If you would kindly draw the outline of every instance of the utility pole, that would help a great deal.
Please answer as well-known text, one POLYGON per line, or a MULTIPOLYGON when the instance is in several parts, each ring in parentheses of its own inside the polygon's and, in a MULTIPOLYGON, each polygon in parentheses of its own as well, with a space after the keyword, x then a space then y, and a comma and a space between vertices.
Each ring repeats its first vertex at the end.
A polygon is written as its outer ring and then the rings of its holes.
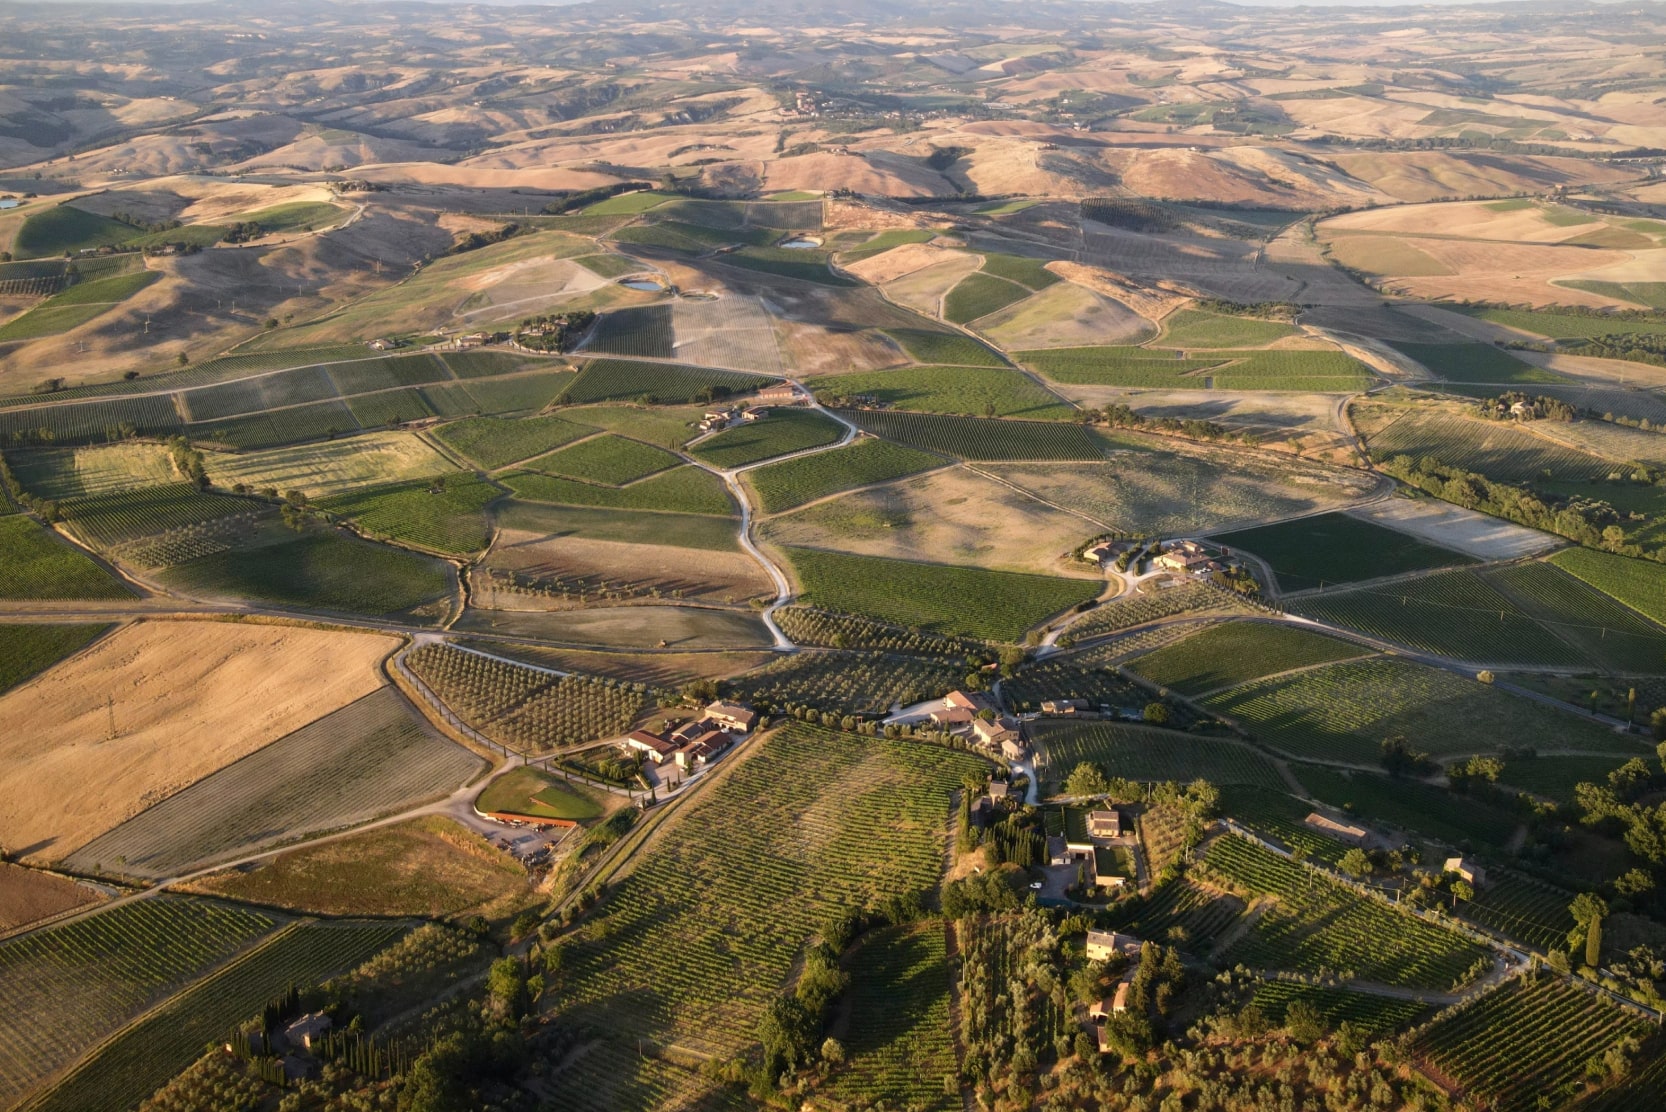
POLYGON ((115 740, 117 735, 114 712, 113 695, 107 695, 107 740, 111 741, 115 740))

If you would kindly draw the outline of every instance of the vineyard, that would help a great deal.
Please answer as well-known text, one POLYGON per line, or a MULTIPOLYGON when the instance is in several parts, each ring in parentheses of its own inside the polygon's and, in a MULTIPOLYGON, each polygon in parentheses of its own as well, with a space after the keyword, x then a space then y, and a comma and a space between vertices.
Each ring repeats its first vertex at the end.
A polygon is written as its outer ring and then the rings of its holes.
POLYGON ((1455 660, 1557 667, 1578 666, 1580 654, 1470 570, 1454 570, 1384 585, 1310 596, 1291 602, 1289 609, 1304 616, 1357 631, 1379 639, 1455 660))
POLYGON ((442 426, 435 434, 444 444, 482 468, 490 470, 541 455, 592 433, 590 428, 553 416, 511 420, 485 417, 468 418, 442 426))
POLYGON ((1277 897, 1274 904, 1219 958, 1257 968, 1323 973, 1433 991, 1450 991, 1473 980, 1490 962, 1490 953, 1476 943, 1368 898, 1240 838, 1226 834, 1211 844, 1204 858, 1206 878, 1216 878, 1241 892, 1277 897))
MULTIPOLYGON (((576 372, 549 370, 496 378, 475 379, 461 385, 472 402, 464 408, 468 412, 496 415, 534 413, 562 398, 568 386, 577 380, 576 372)), ((450 383, 420 388, 424 397, 433 401, 434 408, 440 412, 457 412, 455 401, 449 410, 435 399, 437 391, 449 391, 450 383)))
POLYGON ((1550 563, 1530 563, 1496 569, 1485 574, 1489 584, 1516 602, 1527 615, 1547 628, 1552 633, 1568 641, 1605 670, 1640 673, 1666 672, 1666 630, 1550 563))
POLYGON ((1206 952, 1212 940, 1231 928, 1245 909, 1245 903, 1239 897, 1208 889, 1183 876, 1163 884, 1145 896, 1116 905, 1112 913, 1112 923, 1116 929, 1131 933, 1140 938, 1158 941, 1196 952, 1206 952))
POLYGON ((623 487, 608 487, 531 472, 518 472, 505 475, 502 480, 518 498, 528 501, 574 506, 726 516, 733 515, 735 507, 722 480, 708 471, 684 464, 623 487))
POLYGON ((0 409, 0 441, 9 444, 34 444, 93 443, 121 439, 128 427, 140 435, 170 435, 182 431, 182 423, 171 396, 154 395, 134 398, 115 398, 68 404, 57 404, 0 409))
POLYGON ((1488 872, 1488 883, 1477 890, 1472 900, 1459 902, 1454 910, 1461 917, 1546 953, 1565 950, 1570 931, 1576 926, 1568 908, 1575 894, 1518 874, 1495 869, 1488 872))
POLYGON ((1129 669, 1155 684, 1189 694, 1200 694, 1239 685, 1260 677, 1368 655, 1372 649, 1282 623, 1237 621, 1213 625, 1177 644, 1162 648, 1129 663, 1129 669))
POLYGON ((671 304, 616 309, 602 314, 593 329, 586 350, 630 357, 667 358, 675 353, 671 304))
POLYGON ((870 616, 884 622, 934 633, 1008 642, 1018 641, 1028 629, 1073 605, 1090 600, 1104 588, 1101 582, 860 556, 809 549, 786 550, 802 587, 801 601, 818 608, 870 616))
POLYGON ((763 707, 809 706, 826 711, 883 715, 895 705, 908 705, 941 696, 964 682, 967 666, 955 661, 836 651, 795 654, 729 680, 732 693, 743 701, 763 707))
POLYGON ((1418 343, 1395 341, 1392 346, 1424 366, 1442 379, 1458 382, 1496 384, 1563 383, 1569 381, 1566 377, 1530 364, 1491 344, 1479 343, 1418 343))
POLYGON ((1568 548, 1549 558, 1551 563, 1626 606, 1662 624, 1666 624, 1666 568, 1659 564, 1602 553, 1584 548, 1568 548))
POLYGON ((223 1040, 239 1022, 259 1014, 264 1004, 292 984, 309 987, 358 965, 405 934, 407 927, 396 923, 339 921, 295 925, 243 958, 178 995, 114 1038, 49 1091, 26 1106, 30 1112, 123 1112, 168 1081, 199 1056, 206 1044, 223 1040))
POLYGON ((1181 309, 1162 319, 1162 336, 1155 342, 1165 348, 1202 349, 1258 347, 1299 333, 1295 327, 1278 321, 1224 315, 1199 309, 1181 309))
POLYGON ((406 656, 408 666, 437 696, 479 732, 518 752, 543 752, 625 734, 646 706, 649 692, 644 685, 576 675, 559 676, 437 643, 420 645, 406 656))
MULTIPOLYGON (((1108 664, 1108 654, 1099 649, 1055 655, 1023 664, 1015 676, 1003 682, 1002 696, 1011 708, 1021 711, 1037 710, 1042 701, 1052 699, 1084 699, 1095 708, 1108 706, 1116 710, 1132 709, 1137 712, 1151 700, 1151 695, 1143 688, 1122 676, 1108 664)), ((1188 725, 1197 717, 1181 705, 1171 708, 1171 723, 1178 729, 1188 725)))
POLYGON ((0 625, 0 695, 80 650, 111 627, 107 625, 0 625))
POLYGON ((193 425, 188 429, 193 439, 219 441, 240 449, 266 448, 309 440, 330 438, 357 430, 359 425, 345 402, 337 400, 309 404, 193 425))
POLYGON ((1030 724, 1030 735, 1036 750, 1037 771, 1047 794, 1055 794, 1080 762, 1097 764, 1107 776, 1143 782, 1187 782, 1202 778, 1218 785, 1249 784, 1279 790, 1284 783, 1272 762, 1248 746, 1232 740, 1193 737, 1175 732, 1119 723, 1044 720, 1030 724))
POLYGON ((1474 562, 1462 554, 1423 542, 1412 536, 1338 511, 1302 519, 1217 535, 1212 540, 1231 549, 1249 551, 1272 567, 1282 591, 1290 592, 1474 562))
POLYGON ((1266 679, 1207 698, 1209 709, 1241 721, 1259 740, 1292 756, 1371 764, 1379 760, 1383 738, 1402 737, 1409 747, 1435 756, 1519 747, 1629 753, 1635 748, 1599 725, 1568 715, 1547 715, 1535 705, 1442 670, 1385 658, 1340 663, 1288 677, 1266 679))
POLYGON ((977 643, 956 638, 936 636, 897 626, 888 625, 853 615, 825 611, 803 606, 789 606, 775 612, 775 620, 787 636, 797 644, 856 650, 868 650, 899 654, 963 658, 981 647, 977 643))
POLYGON ((1374 1040, 1411 1025, 1428 1012, 1428 1007, 1418 1002, 1289 981, 1266 981, 1257 987, 1250 1001, 1273 1023, 1282 1025, 1290 1004, 1300 1001, 1312 1006, 1332 1030, 1345 1021, 1374 1040))
POLYGON ((353 538, 333 530, 319 530, 269 544, 211 554, 171 567, 157 576, 172 589, 225 597, 260 599, 276 603, 374 616, 405 612, 449 598, 455 588, 447 564, 424 555, 353 538))
POLYGON ((1370 772, 1346 771, 1311 765, 1296 765, 1293 771, 1308 795, 1349 811, 1367 823, 1386 824, 1409 833, 1434 838, 1453 846, 1469 845, 1502 851, 1520 824, 1519 816, 1479 799, 1465 800, 1460 807, 1455 796, 1444 789, 1407 778, 1395 778, 1370 772))
POLYGON ((616 487, 632 483, 680 464, 680 458, 669 451, 622 436, 603 434, 571 445, 535 459, 525 465, 530 469, 559 477, 616 487))
POLYGON ((0 516, 0 597, 12 599, 76 599, 129 598, 131 593, 87 555, 50 534, 27 515, 0 516))
POLYGON ((1203 388, 1207 381, 1195 373, 1222 363, 1220 358, 1183 358, 1180 353, 1139 347, 1103 346, 1018 351, 1016 355, 1023 364, 1054 381, 1075 385, 1097 385, 1170 388, 1203 388))
POLYGON ((601 1073, 603 1089, 586 1089, 599 1076, 587 1069, 557 1071, 550 1076, 551 1097, 562 1107, 650 1107, 679 1072, 636 1055, 638 1039, 727 1056, 752 1046, 758 1019, 777 995, 808 940, 834 912, 871 907, 892 896, 932 889, 942 872, 950 794, 966 775, 985 769, 984 761, 945 749, 789 726, 754 743, 755 750, 690 801, 663 836, 649 843, 634 870, 612 889, 597 915, 564 943, 569 960, 558 1027, 599 1034, 580 1060, 599 1058, 613 1070, 601 1073))
POLYGON ((500 488, 473 475, 456 475, 437 480, 425 480, 371 488, 326 499, 318 504, 334 516, 352 521, 362 533, 448 555, 465 556, 485 549, 492 538, 485 507, 505 493, 500 488))
POLYGON ((1590 993, 1554 977, 1539 979, 1523 977, 1440 1019, 1421 1033, 1412 1046, 1415 1055, 1464 1094, 1469 1101, 1505 1112, 1519 1112, 1566 1103, 1586 1089, 1587 1065, 1626 1038, 1641 1039, 1650 1031, 1641 1021, 1590 993))
POLYGON ((1588 454, 1566 448, 1501 423, 1487 422, 1449 413, 1411 410, 1366 439, 1372 459, 1383 461, 1400 454, 1418 460, 1429 456, 1445 466, 1478 473, 1502 482, 1523 482, 1542 478, 1546 472, 1558 480, 1587 480, 1607 477, 1618 465, 1588 454))
POLYGON ((904 477, 945 465, 943 457, 872 437, 863 437, 853 443, 825 452, 769 465, 749 472, 746 481, 756 495, 764 513, 778 513, 832 494, 904 477))
POLYGON ((920 1112, 959 1112, 956 1056, 949 1006, 950 976, 942 923, 930 922, 917 926, 882 929, 860 942, 850 963, 851 982, 847 992, 850 1019, 846 1067, 835 1074, 827 1089, 835 1099, 865 1104, 881 1101, 896 1102, 920 1112))
POLYGON ((1252 610, 1239 596, 1203 581, 1190 580, 1166 587, 1148 584, 1139 594, 1102 603, 1069 626, 1067 635, 1078 643, 1111 634, 1149 622, 1188 613, 1248 613, 1252 610))
POLYGON ((966 324, 995 312, 1029 296, 1030 290, 1013 282, 985 273, 973 273, 960 281, 943 299, 943 318, 958 324, 966 324))
MULTIPOLYGON (((1320 833, 1303 821, 1314 809, 1310 803, 1289 794, 1281 786, 1278 790, 1242 785, 1229 785, 1222 793, 1221 811, 1239 824, 1288 849, 1305 853, 1311 860, 1336 867, 1348 846, 1340 840, 1320 833)), ((1374 821, 1375 816, 1368 812, 1358 817, 1365 824, 1374 821)), ((1295 766, 1304 773, 1309 766, 1295 766)))
POLYGON ((896 328, 883 331, 902 348, 913 361, 922 364, 963 367, 1004 367, 1008 365, 995 350, 957 332, 896 328))
POLYGON ((1041 290, 1061 280, 1058 276, 1046 269, 1047 259, 1016 255, 991 253, 985 255, 981 268, 983 272, 1024 286, 1031 290, 1041 290))
POLYGON ((1024 460, 1098 461, 1105 457, 1105 446, 1084 426, 1059 422, 1019 421, 933 415, 880 410, 842 410, 840 415, 873 435, 920 449, 973 461, 1024 460))
POLYGON ((134 903, 0 943, 0 1100, 10 1105, 26 1091, 160 999, 229 958, 274 928, 274 919, 265 913, 218 903, 165 896, 134 903))
POLYGON ((664 404, 687 403, 702 395, 737 394, 747 393, 771 381, 771 377, 671 363, 640 362, 621 359, 591 359, 563 391, 559 400, 565 404, 579 404, 616 399, 647 400, 664 404))
POLYGON ((844 400, 860 396, 869 396, 888 409, 967 416, 1069 419, 1076 410, 1025 375, 1004 367, 925 366, 832 376, 817 379, 814 384, 816 397, 825 404, 844 404, 844 400))
POLYGON ((692 454, 710 466, 724 470, 740 467, 778 456, 835 443, 845 434, 845 428, 837 422, 813 410, 797 409, 776 409, 760 420, 722 431, 700 441, 690 449, 692 454))
POLYGON ((67 862, 75 869, 102 868, 147 879, 168 876, 269 843, 279 831, 284 838, 349 826, 453 790, 483 765, 479 758, 432 731, 410 713, 396 690, 384 688, 283 737, 156 804, 79 849, 67 862))

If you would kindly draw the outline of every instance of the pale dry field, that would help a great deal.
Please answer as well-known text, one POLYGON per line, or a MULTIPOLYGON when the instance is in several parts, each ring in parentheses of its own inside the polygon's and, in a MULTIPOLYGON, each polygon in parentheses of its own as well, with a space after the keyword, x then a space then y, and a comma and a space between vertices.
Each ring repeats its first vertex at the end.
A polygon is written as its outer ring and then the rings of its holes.
MULTIPOLYGON (((692 561, 689 548, 627 543, 572 537, 551 538, 546 534, 507 529, 502 531, 482 564, 487 568, 507 570, 540 579, 584 579, 598 586, 602 582, 643 590, 656 587, 667 601, 680 589, 683 600, 734 605, 774 594, 772 582, 757 562, 742 552, 701 551, 692 561)), ((494 589, 486 575, 471 575, 471 600, 475 606, 496 610, 547 611, 574 609, 584 605, 618 605, 621 601, 648 602, 652 597, 619 601, 593 599, 588 603, 494 589)))
POLYGON ((939 316, 943 297, 966 276, 980 269, 983 260, 978 255, 961 252, 944 252, 944 257, 935 264, 916 270, 897 280, 883 285, 886 296, 897 303, 934 317, 939 316))
POLYGON ((257 489, 270 487, 283 491, 298 489, 315 499, 374 483, 429 477, 454 472, 458 469, 425 439, 411 432, 376 431, 328 442, 237 453, 205 452, 208 472, 217 486, 228 487, 240 482, 257 489))
POLYGON ((884 284, 950 259, 965 258, 964 252, 953 252, 925 243, 902 245, 844 266, 845 270, 871 284, 884 284))
POLYGON ((67 878, 8 863, 0 863, 0 931, 7 930, 77 908, 99 902, 102 898, 100 893, 67 878))
POLYGON ((390 636, 218 622, 145 622, 128 626, 0 699, 0 841, 29 861, 56 861, 150 805, 276 739, 376 689, 385 682, 378 663, 399 644, 390 636), (114 706, 115 738, 109 736, 110 707, 114 706))
POLYGON ((1376 502, 1349 511, 1352 516, 1415 536, 1422 540, 1484 560, 1506 560, 1530 556, 1563 546, 1566 542, 1557 537, 1433 499, 1410 499, 1397 497, 1376 502))
POLYGON ((459 280, 457 287, 464 295, 452 313, 461 321, 497 321, 543 313, 564 301, 609 285, 609 280, 568 259, 533 258, 520 260, 459 280))
POLYGON ((1102 530, 1093 521, 1049 506, 962 466, 843 496, 768 520, 760 528, 760 534, 774 544, 811 547, 912 560, 1094 578, 1069 556, 1074 547, 1102 530))
POLYGON ((979 320, 977 329, 1008 350, 1136 343, 1154 334, 1151 323, 1123 303, 1070 281, 1061 281, 979 320))

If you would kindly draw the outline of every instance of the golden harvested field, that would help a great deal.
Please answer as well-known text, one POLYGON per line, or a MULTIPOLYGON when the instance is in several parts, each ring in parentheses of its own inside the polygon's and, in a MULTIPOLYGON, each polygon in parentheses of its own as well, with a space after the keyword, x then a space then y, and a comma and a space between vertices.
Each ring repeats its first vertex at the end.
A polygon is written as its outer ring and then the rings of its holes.
POLYGON ((712 605, 744 605, 749 599, 773 595, 772 581, 754 559, 741 552, 702 551, 692 559, 689 548, 666 545, 636 544, 504 529, 481 564, 484 569, 518 573, 527 580, 546 582, 583 580, 590 584, 587 601, 529 592, 496 589, 489 574, 471 573, 471 603, 485 609, 543 611, 647 601, 675 598, 712 605), (603 582, 629 596, 618 600, 599 597, 603 582))
POLYGON ((439 475, 456 471, 457 467, 423 438, 412 432, 377 431, 326 442, 239 453, 206 452, 207 470, 216 485, 228 488, 240 482, 257 489, 270 487, 283 491, 299 489, 315 500, 364 485, 439 475))
POLYGON ((964 252, 942 252, 943 258, 932 265, 912 271, 905 276, 884 285, 885 294, 895 302, 931 316, 940 316, 942 297, 967 275, 978 270, 982 264, 981 256, 964 252))
POLYGON ((0 698, 0 840, 26 860, 55 861, 148 806, 272 741, 378 688, 384 681, 379 662, 398 645, 396 639, 382 635, 220 622, 138 622, 114 633, 71 660, 0 698), (116 735, 109 736, 112 708, 116 735))
POLYGON ((1396 497, 1348 511, 1355 517, 1404 532, 1434 544, 1459 551, 1483 560, 1510 560, 1541 553, 1560 547, 1565 543, 1560 538, 1453 505, 1427 498, 1412 499, 1396 497))
MULTIPOLYGON (((459 632, 514 634, 568 645, 609 649, 638 649, 667 648, 687 651, 765 648, 772 642, 761 620, 749 612, 693 606, 642 605, 539 613, 496 611, 468 608, 453 628, 459 632)), ((690 553, 701 559, 709 553, 690 553)))
POLYGON ((441 917, 469 913, 493 913, 526 893, 526 873, 514 860, 450 818, 428 816, 288 852, 249 870, 231 869, 205 877, 189 886, 194 891, 315 914, 441 917))
POLYGON ((902 245, 847 265, 842 268, 871 284, 880 285, 896 281, 905 276, 946 261, 966 258, 965 253, 948 251, 943 248, 924 243, 902 245))
POLYGON ((98 892, 67 878, 13 864, 0 862, 0 931, 8 930, 77 908, 99 902, 102 898, 98 892))
POLYGON ((1103 529, 1090 520, 1052 508, 965 467, 955 467, 869 490, 859 491, 768 520, 760 528, 760 535, 772 543, 930 562, 981 566, 998 569, 1093 578, 1098 574, 1069 557, 1074 547, 1103 529))

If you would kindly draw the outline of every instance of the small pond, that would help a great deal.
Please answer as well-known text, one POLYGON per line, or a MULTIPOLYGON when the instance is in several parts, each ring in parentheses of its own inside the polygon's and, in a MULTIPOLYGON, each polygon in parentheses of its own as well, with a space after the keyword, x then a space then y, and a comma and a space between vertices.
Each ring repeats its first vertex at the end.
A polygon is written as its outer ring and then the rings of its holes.
POLYGON ((663 292, 665 287, 660 283, 654 280, 645 278, 628 278, 622 280, 620 284, 631 289, 648 292, 663 292))
POLYGON ((822 247, 822 242, 819 238, 804 236, 796 236, 780 243, 780 247, 793 250, 808 250, 822 247))

